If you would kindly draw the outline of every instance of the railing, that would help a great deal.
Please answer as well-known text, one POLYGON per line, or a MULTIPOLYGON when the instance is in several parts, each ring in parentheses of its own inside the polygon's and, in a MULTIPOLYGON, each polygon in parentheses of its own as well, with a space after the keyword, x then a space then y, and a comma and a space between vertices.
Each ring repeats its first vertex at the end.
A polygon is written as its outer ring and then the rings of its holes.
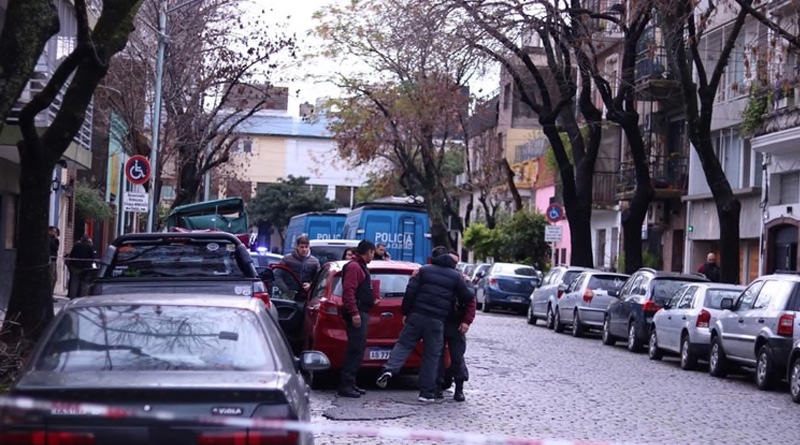
MULTIPOLYGON (((595 0, 584 3, 585 8, 589 9, 596 12, 620 18, 624 15, 624 7, 621 1, 617 0, 595 0)), ((589 28, 594 32, 606 37, 619 38, 624 37, 619 26, 609 20, 598 18, 589 18, 589 28)))
POLYGON ((531 140, 522 145, 516 147, 514 161, 516 163, 540 157, 543 153, 547 143, 546 137, 539 137, 531 140))
POLYGON ((612 172, 595 172, 593 178, 593 186, 592 201, 593 205, 603 207, 616 205, 617 201, 616 196, 616 173, 612 172))
POLYGON ((653 48, 649 48, 640 52, 637 58, 635 73, 636 73, 636 81, 644 81, 658 79, 675 79, 675 73, 671 71, 666 49, 663 47, 657 47, 653 48))
MULTIPOLYGON (((657 190, 674 190, 684 192, 687 190, 688 182, 688 158, 680 155, 671 155, 667 156, 654 156, 650 157, 649 170, 652 186, 657 190)), ((623 193, 633 191, 636 186, 636 176, 633 162, 623 162, 620 166, 617 184, 617 193, 623 193)))

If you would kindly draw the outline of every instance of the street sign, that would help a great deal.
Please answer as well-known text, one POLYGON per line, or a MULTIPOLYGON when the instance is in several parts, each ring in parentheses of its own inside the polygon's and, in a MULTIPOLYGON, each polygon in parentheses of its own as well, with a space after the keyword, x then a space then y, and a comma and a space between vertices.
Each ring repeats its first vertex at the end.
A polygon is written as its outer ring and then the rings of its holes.
POLYGON ((123 196, 123 210, 127 212, 145 213, 149 213, 149 195, 144 192, 125 192, 123 196))
POLYGON ((125 173, 128 181, 133 184, 140 185, 146 183, 149 179, 151 174, 151 170, 149 162, 144 156, 138 155, 134 155, 125 162, 125 173))
POLYGON ((545 214, 547 218, 550 223, 554 223, 559 221, 563 219, 564 215, 564 208, 560 204, 556 203, 551 203, 547 208, 545 214))
POLYGON ((544 238, 545 242, 552 243, 558 243, 562 241, 563 226, 547 225, 549 226, 545 226, 544 238))

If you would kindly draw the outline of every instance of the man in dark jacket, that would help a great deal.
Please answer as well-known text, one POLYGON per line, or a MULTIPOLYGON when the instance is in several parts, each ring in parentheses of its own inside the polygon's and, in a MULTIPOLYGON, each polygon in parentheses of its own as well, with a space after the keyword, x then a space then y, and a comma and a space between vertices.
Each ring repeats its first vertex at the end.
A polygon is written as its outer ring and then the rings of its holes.
POLYGON ((80 289, 80 273, 85 270, 94 267, 95 253, 92 241, 88 234, 84 234, 80 242, 75 244, 71 250, 66 261, 69 271, 68 299, 73 299, 79 297, 80 289))
MULTIPOLYGON (((451 365, 445 369, 444 347, 440 360, 437 381, 438 388, 434 398, 443 398, 443 390, 449 388, 454 380, 456 386, 453 399, 460 402, 466 401, 463 391, 463 383, 468 380, 468 370, 464 358, 466 347, 466 334, 475 317, 476 309, 476 301, 474 297, 474 292, 470 291, 471 297, 465 307, 456 302, 452 315, 445 321, 444 336, 444 342, 449 349, 451 365)), ((458 254, 451 251, 450 254, 454 261, 458 260, 458 254)))
POLYGON ((698 272, 706 276, 710 281, 715 282, 720 282, 720 269, 716 262, 716 258, 715 253, 711 252, 712 253, 708 253, 706 262, 701 265, 698 269, 698 272))
POLYGON ((303 292, 307 293, 310 288, 312 282, 320 269, 320 264, 317 258, 311 255, 309 239, 306 235, 301 235, 296 240, 295 247, 291 253, 285 255, 281 261, 282 264, 290 268, 297 276, 300 280, 303 292))
POLYGON ((341 372, 341 377, 338 395, 343 397, 358 398, 367 392, 355 385, 357 372, 362 363, 366 342, 370 308, 375 304, 370 273, 366 265, 372 261, 376 246, 371 241, 362 240, 358 245, 352 260, 345 265, 342 271, 342 297, 344 310, 343 315, 346 327, 347 339, 347 344, 341 372))
POLYGON ((417 274, 410 279, 402 302, 402 310, 405 320, 405 324, 387 362, 383 366, 382 373, 375 384, 384 389, 390 378, 399 372, 402 366, 419 341, 423 339, 423 351, 419 377, 420 387, 419 401, 427 403, 435 401, 437 370, 443 346, 445 320, 451 317, 456 301, 465 308, 472 297, 460 273, 455 270, 456 263, 444 247, 436 247, 432 252, 432 263, 421 268, 417 274))
POLYGON ((60 241, 58 238, 58 228, 51 226, 49 228, 49 234, 50 238, 49 242, 51 274, 51 284, 53 292, 55 288, 57 280, 57 274, 58 254, 60 245, 60 241))

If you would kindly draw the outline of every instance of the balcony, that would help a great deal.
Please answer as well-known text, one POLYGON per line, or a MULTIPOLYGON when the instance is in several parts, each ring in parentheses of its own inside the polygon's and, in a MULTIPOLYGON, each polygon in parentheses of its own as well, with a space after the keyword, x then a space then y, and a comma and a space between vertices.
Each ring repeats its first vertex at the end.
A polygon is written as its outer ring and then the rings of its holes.
MULTIPOLYGON (((593 178, 592 191, 592 208, 596 210, 612 210, 618 203, 616 192, 617 184, 617 173, 613 172, 595 171, 593 178)), ((563 202, 562 196, 563 188, 560 175, 556 175, 555 182, 555 194, 557 202, 563 202)))
MULTIPOLYGON (((593 40, 600 41, 609 46, 624 41, 624 35, 619 27, 608 20, 596 18, 590 18, 588 25, 593 35, 593 40)), ((621 18, 624 12, 624 7, 621 1, 617 0, 596 0, 585 3, 585 7, 599 13, 615 16, 621 18)))
MULTIPOLYGON (((784 91, 780 90, 772 96, 778 98, 767 104, 769 110, 763 115, 761 125, 754 133, 754 137, 751 141, 752 149, 760 152, 777 155, 787 155, 796 153, 798 141, 800 137, 800 86, 784 91)), ((749 100, 764 100, 765 91, 761 97, 755 96, 749 100)))
POLYGON ((680 85, 677 79, 677 74, 670 65, 666 50, 663 46, 662 47, 648 48, 639 52, 635 69, 637 98, 641 100, 650 101, 668 101, 678 99, 679 101, 681 92, 680 85))
POLYGON ((523 162, 541 157, 544 153, 548 142, 546 137, 538 137, 523 144, 515 147, 515 152, 514 163, 523 162))
MULTIPOLYGON (((652 184, 655 190, 655 200, 677 199, 686 194, 688 185, 688 168, 689 162, 688 157, 676 154, 668 156, 655 156, 650 158, 649 170, 652 184)), ((616 199, 625 201, 632 199, 636 186, 636 180, 633 162, 623 162, 620 166, 617 181, 616 199)))

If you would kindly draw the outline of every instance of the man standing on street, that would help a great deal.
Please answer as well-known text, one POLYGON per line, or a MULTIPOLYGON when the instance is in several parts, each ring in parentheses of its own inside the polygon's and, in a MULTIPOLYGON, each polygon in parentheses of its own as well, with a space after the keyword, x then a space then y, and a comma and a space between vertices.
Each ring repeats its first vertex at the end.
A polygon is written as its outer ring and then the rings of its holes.
POLYGON ((92 241, 88 234, 84 234, 81 238, 80 242, 75 244, 68 255, 67 263, 69 270, 68 299, 72 299, 80 297, 80 276, 81 272, 94 266, 95 253, 92 241))
POLYGON ((317 258, 311 255, 309 238, 305 235, 301 235, 296 240, 295 247, 291 253, 285 255, 281 261, 282 264, 290 268, 297 276, 300 280, 303 292, 306 293, 309 291, 311 283, 314 279, 320 269, 320 264, 317 258))
POLYGON ((58 254, 60 245, 60 241, 58 237, 58 229, 54 226, 50 226, 49 229, 49 246, 50 254, 51 280, 52 292, 54 293, 55 288, 58 274, 57 275, 58 254))
POLYGON ((712 252, 708 253, 706 262, 701 265, 698 269, 698 272, 706 276, 710 281, 715 282, 720 282, 720 269, 716 262, 715 254, 712 252))
MULTIPOLYGON (((454 380, 456 386, 453 398, 460 403, 466 400, 463 391, 463 383, 468 380, 468 370, 464 358, 466 347, 466 334, 475 317, 476 309, 476 301, 472 290, 469 301, 466 306, 460 305, 457 299, 451 316, 445 321, 444 330, 444 343, 448 346, 451 363, 445 370, 444 346, 443 348, 438 370, 436 398, 443 398, 443 390, 449 388, 454 380)), ((451 251, 450 255, 455 263, 459 260, 458 254, 451 251)))
POLYGON ((343 315, 346 327, 347 339, 347 344, 341 372, 341 377, 338 395, 342 397, 358 398, 367 392, 356 385, 357 372, 361 365, 366 345, 370 308, 375 304, 371 278, 367 265, 372 261, 375 251, 375 246, 370 240, 362 240, 358 245, 352 260, 345 265, 342 271, 342 297, 344 310, 343 315))
POLYGON ((439 361, 442 351, 444 339, 444 323, 451 315, 456 302, 464 307, 468 305, 471 295, 461 274, 455 270, 455 262, 446 248, 441 246, 433 249, 431 264, 422 267, 417 274, 410 279, 402 302, 402 308, 405 324, 387 362, 383 366, 382 373, 376 382, 379 387, 385 388, 390 378, 398 373, 409 355, 421 338, 423 342, 423 351, 419 377, 420 388, 419 401, 426 403, 434 402, 437 395, 436 381, 439 361))

